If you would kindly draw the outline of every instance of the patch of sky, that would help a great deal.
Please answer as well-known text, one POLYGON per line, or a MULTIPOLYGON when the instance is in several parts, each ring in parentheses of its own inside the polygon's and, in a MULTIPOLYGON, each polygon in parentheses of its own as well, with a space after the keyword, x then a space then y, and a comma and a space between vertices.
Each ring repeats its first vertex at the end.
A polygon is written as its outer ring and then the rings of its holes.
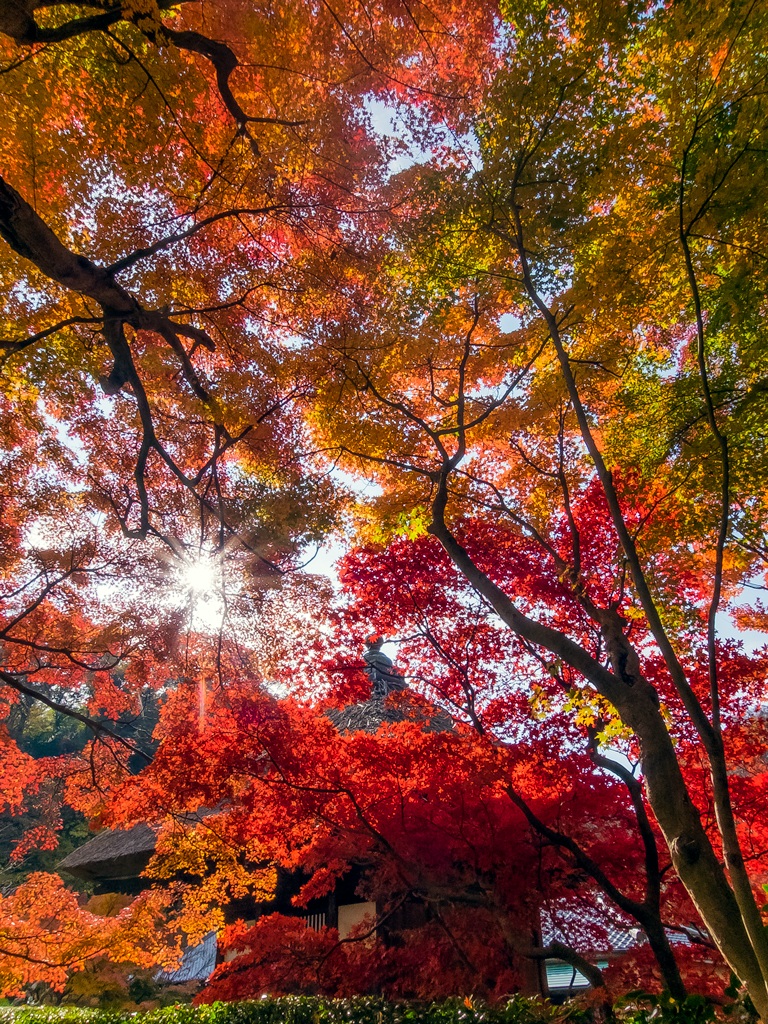
POLYGON ((391 154, 387 167, 390 177, 414 165, 428 163, 440 147, 452 151, 476 171, 482 167, 481 148, 476 134, 472 131, 459 134, 445 123, 440 124, 429 118, 429 114, 425 112, 420 123, 415 108, 409 104, 397 103, 379 96, 369 95, 363 99, 363 108, 368 118, 370 130, 389 146, 391 154), (430 149, 424 147, 421 140, 427 136, 431 139, 430 149))
POLYGON ((336 593, 340 590, 340 581, 338 575, 338 562, 348 549, 339 538, 330 538, 325 544, 306 553, 306 560, 302 562, 301 572, 308 574, 327 577, 331 582, 336 593))
POLYGON ((520 328, 522 325, 520 318, 509 312, 508 312, 501 315, 497 321, 500 331, 505 334, 512 333, 520 328))
POLYGON ((101 417, 106 420, 110 419, 114 416, 117 403, 115 397, 101 394, 96 396, 94 403, 94 407, 101 417))
POLYGON ((736 623, 735 616, 740 608, 745 608, 754 602, 754 590, 761 590, 764 582, 762 576, 758 576, 753 583, 748 585, 740 594, 730 600, 730 609, 722 609, 717 613, 716 624, 718 637, 723 640, 734 640, 739 642, 747 653, 751 654, 763 649, 768 643, 768 636, 764 631, 751 629, 743 629, 736 623))
POLYGON ((429 155, 414 138, 404 115, 397 105, 374 96, 366 96, 363 102, 363 108, 368 118, 370 130, 383 141, 389 144, 391 154, 388 163, 388 174, 393 175, 417 163, 424 162, 428 159, 429 155))
POLYGON ((520 383, 513 386, 519 371, 513 370, 505 379, 495 384, 479 384, 471 388, 466 388, 465 397, 474 401, 490 400, 490 402, 497 403, 504 401, 520 401, 525 397, 526 391, 524 385, 520 383))
POLYGON ((144 183, 140 186, 131 186, 109 158, 89 161, 88 189, 84 194, 84 200, 76 205, 72 212, 77 220, 77 233, 83 232, 92 238, 104 237, 102 217, 115 203, 119 202, 121 217, 133 221, 134 231, 123 231, 115 236, 115 242, 120 248, 109 253, 105 259, 119 259, 129 254, 136 247, 151 244, 170 230, 182 230, 193 222, 193 218, 180 215, 160 188, 149 187, 144 183), (127 247, 122 246, 126 237, 132 241, 127 247))
POLYGON ((295 334, 281 332, 277 338, 279 345, 283 348, 289 351, 299 351, 304 348, 308 347, 311 343, 307 337, 295 334))
POLYGON ((361 474, 355 474, 334 466, 329 472, 329 476, 344 487, 351 491, 360 498, 367 498, 378 497, 384 494, 382 487, 369 478, 361 474))
POLYGON ((227 302, 236 297, 240 291, 238 284, 232 277, 225 275, 218 284, 218 298, 220 302, 227 302))
POLYGON ((70 451, 80 465, 85 465, 88 461, 86 449, 81 440, 70 432, 69 425, 48 411, 43 400, 38 399, 38 410, 50 430, 56 437, 63 447, 70 451))
POLYGON ((249 316, 244 319, 244 330, 250 335, 256 336, 261 333, 263 326, 262 322, 258 317, 249 316))
POLYGON ((45 307, 50 304, 50 292, 33 288, 25 278, 16 282, 11 289, 10 296, 13 301, 24 305, 32 311, 37 311, 45 307))
POLYGON ((642 22, 651 20, 656 14, 664 11, 666 9, 667 5, 664 0, 655 0, 647 6, 645 10, 640 10, 637 15, 638 20, 642 22))
MULTIPOLYGON (((348 544, 339 536, 331 536, 322 546, 309 548, 303 553, 302 564, 302 571, 314 575, 322 575, 330 579, 337 592, 340 586, 336 564, 348 549, 348 544)), ((360 474, 356 474, 333 466, 328 474, 333 480, 362 500, 381 496, 384 492, 380 485, 360 474)))
POLYGON ((496 22, 496 26, 495 39, 490 43, 494 53, 500 58, 504 58, 512 55, 515 51, 516 37, 516 31, 514 23, 512 19, 507 17, 507 13, 502 6, 502 16, 496 22))
POLYGON ((23 534, 22 547, 28 551, 39 551, 55 547, 60 540, 60 531, 57 523, 38 519, 25 529, 23 534))

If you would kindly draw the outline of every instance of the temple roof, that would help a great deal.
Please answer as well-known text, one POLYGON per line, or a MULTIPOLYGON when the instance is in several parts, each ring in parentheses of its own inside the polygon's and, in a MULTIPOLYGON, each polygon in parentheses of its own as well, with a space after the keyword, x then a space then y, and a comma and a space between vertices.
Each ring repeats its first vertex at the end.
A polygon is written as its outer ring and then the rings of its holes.
POLYGON ((106 829, 72 852, 59 863, 58 867, 72 876, 90 880, 101 880, 133 878, 141 872, 154 852, 157 838, 157 831, 142 822, 128 829, 106 829))
MULTIPOLYGON (((364 732, 375 733, 384 723, 415 722, 428 732, 451 732, 454 726, 453 720, 445 710, 428 703, 408 689, 404 679, 394 670, 391 660, 380 652, 381 639, 367 646, 367 672, 372 679, 374 692, 370 699, 326 712, 327 716, 341 733, 364 732)), ((105 881, 136 878, 143 871, 155 850, 158 830, 141 823, 127 829, 106 829, 71 853, 59 863, 59 868, 72 876, 94 881, 105 881)), ((201 810, 200 817, 213 812, 201 810)))
POLYGON ((349 705, 341 709, 329 709, 326 714, 341 733, 360 731, 375 733, 382 724, 409 721, 417 722, 427 732, 445 732, 453 730, 453 721, 446 711, 435 706, 403 697, 393 700, 388 697, 372 697, 368 700, 349 705))

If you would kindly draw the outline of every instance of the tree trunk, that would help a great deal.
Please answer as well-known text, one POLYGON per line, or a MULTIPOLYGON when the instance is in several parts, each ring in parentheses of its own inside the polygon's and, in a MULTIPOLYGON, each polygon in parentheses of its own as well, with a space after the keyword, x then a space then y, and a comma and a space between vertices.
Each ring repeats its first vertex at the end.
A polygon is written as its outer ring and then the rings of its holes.
POLYGON ((650 947, 662 973, 662 977, 666 988, 674 999, 683 1000, 687 995, 687 991, 681 976, 678 964, 666 933, 661 923, 650 919, 644 925, 644 930, 649 942, 650 947))
MULTIPOLYGON (((444 512, 447 501, 447 487, 443 485, 435 501, 430 530, 474 589, 487 600, 507 626, 527 641, 543 647, 587 678, 599 693, 614 705, 623 723, 635 733, 640 744, 644 778, 649 801, 669 849, 673 865, 723 957, 737 977, 744 983, 762 1020, 768 1021, 768 989, 741 916, 740 908, 689 795, 671 738, 659 708, 657 692, 641 675, 637 655, 625 639, 611 634, 608 649, 613 641, 614 672, 608 670, 579 645, 560 632, 524 615, 498 586, 478 568, 444 523, 444 512)), ((604 632, 612 633, 606 622, 604 632)))

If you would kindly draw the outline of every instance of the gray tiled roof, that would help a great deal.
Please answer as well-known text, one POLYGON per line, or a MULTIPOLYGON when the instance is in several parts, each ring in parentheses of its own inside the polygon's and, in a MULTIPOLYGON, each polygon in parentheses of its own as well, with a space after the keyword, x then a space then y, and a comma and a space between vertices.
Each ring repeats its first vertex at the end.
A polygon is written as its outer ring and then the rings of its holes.
POLYGON ((204 981, 208 979, 216 965, 217 949, 217 939, 216 932, 212 931, 199 944, 189 948, 184 951, 180 966, 174 971, 161 971, 156 976, 156 980, 163 984, 181 984, 192 981, 204 981))
POLYGON ((607 907, 558 905, 544 908, 541 916, 542 942, 545 946, 554 941, 562 942, 582 953, 614 953, 623 952, 638 945, 638 931, 627 918, 626 924, 617 920, 607 907))

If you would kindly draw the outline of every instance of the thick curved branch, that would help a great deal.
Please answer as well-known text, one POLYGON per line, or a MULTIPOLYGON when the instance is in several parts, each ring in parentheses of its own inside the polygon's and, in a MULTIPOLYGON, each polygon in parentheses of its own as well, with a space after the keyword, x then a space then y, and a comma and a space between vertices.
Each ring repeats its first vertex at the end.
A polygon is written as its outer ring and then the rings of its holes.
MULTIPOLYGON (((75 6, 94 8, 98 13, 73 18, 56 26, 48 27, 40 25, 35 19, 35 12, 54 6, 49 0, 0 0, 0 33, 9 36, 21 45, 62 42, 92 32, 105 31, 118 22, 133 20, 120 3, 105 9, 105 4, 88 0, 75 6)), ((157 6, 160 11, 169 11, 190 0, 158 0, 157 6)))
POLYGON ((51 43, 62 42, 90 32, 99 31, 104 31, 119 21, 123 20, 123 11, 118 8, 99 14, 75 19, 53 28, 40 27, 33 20, 31 30, 25 38, 17 41, 27 43, 51 43))
POLYGON ((17 254, 29 260, 46 276, 68 289, 93 299, 104 309, 115 315, 132 318, 140 311, 137 301, 116 282, 108 270, 73 252, 64 245, 53 231, 13 187, 0 176, 0 235, 17 254))
MULTIPOLYGON (((29 46, 62 42, 93 32, 106 32, 119 22, 135 24, 139 31, 158 46, 169 40, 179 49, 205 57, 213 66, 218 92, 226 108, 236 123, 240 134, 247 137, 254 151, 258 153, 257 143, 248 133, 248 125, 260 123, 297 127, 307 122, 270 116, 255 116, 246 113, 233 93, 230 83, 231 75, 239 65, 238 58, 228 45, 191 30, 178 30, 160 23, 155 27, 147 28, 140 24, 140 15, 133 14, 119 5, 92 15, 78 17, 54 27, 40 26, 33 14, 45 5, 35 0, 0 0, 0 33, 10 36, 19 44, 29 46)), ((158 0, 159 11, 167 11, 189 0, 158 0)))
MULTIPOLYGON (((686 149, 682 160, 678 192, 679 238, 695 314, 697 342, 697 361, 709 430, 719 454, 721 476, 720 487, 720 518, 716 543, 714 580, 707 618, 708 673, 712 714, 712 738, 707 750, 710 762, 716 815, 721 836, 724 857, 743 919, 762 970, 765 991, 768 996, 768 941, 746 868, 737 830, 732 803, 722 732, 716 641, 718 612, 721 598, 725 550, 730 524, 730 463, 728 439, 718 423, 710 384, 703 311, 698 281, 689 242, 689 233, 701 213, 686 225, 685 218, 685 188, 688 153, 686 149)), ((697 137, 694 128, 689 148, 697 137)))
POLYGON ((660 711, 656 692, 639 670, 639 662, 622 632, 620 615, 606 616, 604 627, 605 638, 616 648, 614 662, 631 655, 630 672, 612 673, 580 646, 562 633, 521 613, 511 598, 482 571, 452 533, 445 520, 450 466, 445 466, 438 483, 438 491, 432 506, 433 521, 428 531, 438 538, 453 562, 480 596, 484 597, 506 625, 522 639, 548 650, 589 680, 598 692, 615 706, 624 724, 634 731, 640 742, 649 801, 668 845, 676 871, 692 897, 707 928, 717 938, 720 951, 733 970, 759 996, 764 984, 761 970, 741 917, 739 906, 686 787, 672 741, 660 711))
MULTIPOLYGON (((218 426, 207 389, 191 360, 191 354, 199 345, 213 351, 215 343, 205 331, 188 324, 178 324, 165 310, 146 310, 136 297, 116 281, 110 269, 96 264, 66 247, 46 223, 12 186, 0 176, 0 234, 17 254, 29 260, 46 276, 66 288, 95 301, 103 311, 103 336, 112 356, 113 364, 109 374, 100 376, 100 384, 106 394, 115 395, 128 385, 136 402, 141 426, 141 442, 133 473, 138 499, 140 519, 138 528, 128 527, 128 512, 121 514, 112 501, 125 536, 144 539, 150 531, 150 505, 146 479, 149 456, 153 450, 180 484, 192 493, 201 506, 214 515, 236 536, 236 530, 227 522, 223 509, 216 508, 198 489, 204 473, 211 471, 217 457, 250 432, 251 424, 232 437, 222 428, 224 444, 219 444, 213 456, 205 459, 199 472, 191 474, 182 470, 157 436, 150 400, 139 373, 125 330, 126 325, 151 332, 163 339, 179 363, 182 377, 205 408, 216 438, 218 426), (189 337, 193 343, 189 353, 180 338, 189 337)), ((249 546, 243 537, 238 540, 269 569, 280 572, 278 567, 249 546)), ((254 422, 260 422, 279 408, 284 398, 269 406, 254 422)))
POLYGON ((100 738, 108 737, 120 744, 132 753, 138 755, 148 763, 152 760, 151 756, 106 725, 63 704, 54 700, 44 693, 28 685, 19 677, 0 668, 0 681, 18 692, 46 705, 53 710, 83 724, 93 733, 100 738))
POLYGON ((577 865, 593 878, 614 903, 625 913, 639 921, 646 916, 644 904, 625 895, 607 876, 598 863, 591 858, 572 837, 551 828, 537 816, 513 786, 509 784, 504 787, 511 801, 522 813, 531 827, 539 834, 556 847, 568 850, 577 865))
MULTIPOLYGON (((61 42, 92 31, 103 31, 125 17, 120 6, 106 11, 102 9, 96 14, 75 18, 58 26, 49 28, 39 25, 34 18, 34 12, 46 6, 36 0, 0 0, 0 33, 9 36, 21 45, 32 45, 39 43, 61 42)), ((87 3, 82 6, 99 6, 87 3)))
POLYGON ((230 77, 238 66, 238 58, 229 46, 192 30, 176 30, 164 26, 163 31, 169 40, 180 49, 203 56, 213 65, 216 77, 218 91, 225 106, 235 121, 242 135, 248 137, 254 150, 258 152, 255 142, 248 134, 247 126, 254 123, 277 124, 287 127, 298 127, 306 122, 300 120, 292 120, 269 116, 252 116, 247 114, 240 105, 230 87, 230 77))
POLYGON ((711 724, 692 689, 664 626, 649 586, 635 542, 625 520, 611 471, 606 464, 592 430, 560 331, 557 319, 538 291, 534 282, 525 243, 520 207, 514 202, 512 208, 514 232, 506 238, 513 244, 520 261, 525 289, 532 303, 542 317, 556 353, 571 404, 574 410, 582 437, 595 467, 611 516, 612 521, 628 563, 634 586, 654 638, 661 652, 676 689, 704 744, 709 749, 712 743, 713 732, 711 724))

